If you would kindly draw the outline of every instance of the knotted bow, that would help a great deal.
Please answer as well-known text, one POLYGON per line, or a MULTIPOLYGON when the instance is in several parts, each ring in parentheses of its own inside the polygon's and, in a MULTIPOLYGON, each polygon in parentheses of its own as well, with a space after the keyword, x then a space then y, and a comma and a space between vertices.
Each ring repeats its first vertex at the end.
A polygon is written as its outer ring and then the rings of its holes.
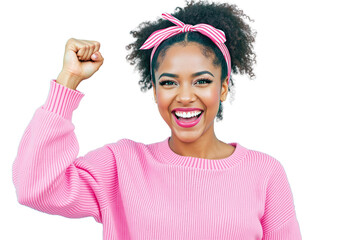
POLYGON ((197 31, 206 36, 210 38, 219 48, 223 54, 228 68, 228 82, 229 82, 231 71, 231 61, 230 54, 225 44, 226 39, 225 34, 221 29, 217 29, 210 25, 202 23, 194 25, 186 24, 179 20, 173 16, 167 13, 163 13, 161 16, 178 26, 173 26, 163 29, 158 30, 152 33, 140 48, 141 50, 145 49, 149 49, 153 48, 150 59, 150 73, 152 66, 152 59, 155 52, 157 48, 164 40, 182 32, 197 31))

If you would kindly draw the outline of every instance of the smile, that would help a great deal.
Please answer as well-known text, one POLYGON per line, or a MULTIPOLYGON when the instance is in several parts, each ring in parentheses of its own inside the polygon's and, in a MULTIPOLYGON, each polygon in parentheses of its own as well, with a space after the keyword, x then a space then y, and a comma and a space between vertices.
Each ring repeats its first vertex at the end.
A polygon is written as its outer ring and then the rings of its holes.
POLYGON ((196 111, 191 113, 189 112, 186 113, 182 112, 173 111, 172 114, 174 118, 176 123, 181 127, 188 128, 192 127, 198 124, 200 121, 202 117, 203 113, 203 111, 196 111))

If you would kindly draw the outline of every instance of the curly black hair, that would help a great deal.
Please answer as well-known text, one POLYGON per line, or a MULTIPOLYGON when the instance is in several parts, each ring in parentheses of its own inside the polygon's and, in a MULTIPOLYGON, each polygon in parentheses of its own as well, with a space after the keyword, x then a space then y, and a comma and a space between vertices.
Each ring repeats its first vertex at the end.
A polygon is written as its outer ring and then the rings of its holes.
MULTIPOLYGON (((182 8, 176 7, 175 12, 170 14, 186 24, 195 25, 199 23, 205 23, 223 31, 226 37, 226 44, 231 56, 231 72, 236 74, 240 72, 240 74, 247 73, 252 80, 255 76, 252 66, 256 61, 256 56, 253 50, 253 43, 255 40, 256 34, 244 20, 245 17, 250 21, 254 21, 235 5, 226 3, 210 3, 201 0, 197 2, 193 0, 189 2, 186 0, 186 7, 182 8)), ((206 57, 210 52, 215 55, 213 64, 218 66, 221 65, 221 84, 226 78, 227 74, 227 66, 223 55, 220 50, 211 39, 197 32, 184 32, 171 37, 165 40, 159 45, 154 54, 152 68, 150 73, 150 58, 152 49, 140 50, 140 48, 146 40, 154 31, 176 25, 169 21, 161 18, 156 21, 151 22, 147 21, 140 23, 137 30, 129 31, 136 40, 132 43, 126 46, 126 49, 132 51, 125 57, 132 65, 136 64, 136 68, 141 74, 141 79, 138 83, 142 86, 140 90, 144 92, 152 87, 151 81, 155 84, 155 79, 151 78, 159 66, 158 56, 164 57, 166 52, 173 44, 178 43, 196 42, 203 46, 203 53, 206 57)), ((222 113, 223 108, 220 101, 218 112, 216 116, 217 120, 223 120, 222 113)), ((228 90, 230 92, 231 88, 234 84, 230 74, 228 90)))

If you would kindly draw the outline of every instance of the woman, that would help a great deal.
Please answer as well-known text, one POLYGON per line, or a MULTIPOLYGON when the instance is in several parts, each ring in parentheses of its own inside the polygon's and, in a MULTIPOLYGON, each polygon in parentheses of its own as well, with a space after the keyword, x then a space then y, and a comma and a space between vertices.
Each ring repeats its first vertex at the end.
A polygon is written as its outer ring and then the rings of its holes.
POLYGON ((131 51, 127 58, 133 65, 137 62, 143 78, 140 82, 143 91, 152 88, 160 114, 171 129, 171 136, 160 142, 145 144, 125 138, 92 151, 82 157, 77 157, 79 149, 72 121, 72 113, 77 107, 84 94, 76 90, 79 83, 93 75, 103 63, 104 59, 99 51, 100 42, 69 38, 65 50, 63 68, 57 79, 52 80, 48 97, 44 105, 37 109, 21 140, 18 153, 13 166, 13 180, 16 188, 19 203, 47 213, 73 218, 91 216, 104 227, 103 239, 301 239, 299 225, 296 217, 291 190, 283 167, 277 160, 264 153, 246 148, 237 143, 225 143, 215 137, 214 118, 223 119, 221 102, 225 101, 232 82, 230 73, 244 72, 253 77, 252 64, 255 60, 255 55, 252 51, 253 33, 242 17, 246 16, 234 5, 189 2, 184 9, 178 8, 174 14, 163 14, 163 18, 153 23, 147 22, 139 30, 131 32, 137 40, 126 48, 131 51))

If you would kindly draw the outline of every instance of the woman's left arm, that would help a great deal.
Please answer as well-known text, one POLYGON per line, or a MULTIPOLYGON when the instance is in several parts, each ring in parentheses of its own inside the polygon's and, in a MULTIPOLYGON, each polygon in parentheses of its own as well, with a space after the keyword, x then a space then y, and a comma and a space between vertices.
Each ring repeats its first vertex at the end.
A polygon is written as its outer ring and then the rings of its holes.
POLYGON ((265 207, 264 215, 261 219, 261 223, 263 228, 263 240, 301 240, 302 238, 299 225, 296 216, 292 192, 290 186, 286 173, 280 162, 276 160, 271 176, 269 178, 267 185, 265 207))

